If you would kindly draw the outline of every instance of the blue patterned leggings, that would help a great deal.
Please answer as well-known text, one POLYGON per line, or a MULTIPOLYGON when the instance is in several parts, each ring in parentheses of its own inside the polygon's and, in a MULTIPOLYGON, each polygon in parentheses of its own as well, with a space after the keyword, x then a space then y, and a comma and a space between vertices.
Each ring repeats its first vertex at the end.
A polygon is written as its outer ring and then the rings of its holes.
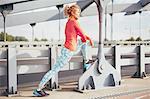
POLYGON ((87 52, 88 43, 82 43, 81 40, 78 40, 77 50, 75 51, 71 51, 68 49, 64 47, 61 49, 61 55, 56 59, 56 63, 52 66, 52 69, 47 72, 44 76, 40 82, 38 90, 39 90, 43 89, 45 85, 55 74, 59 72, 62 67, 63 69, 63 66, 67 64, 70 60, 72 56, 79 52, 81 49, 82 53, 82 54, 84 58, 84 60, 87 60, 88 59, 87 52))

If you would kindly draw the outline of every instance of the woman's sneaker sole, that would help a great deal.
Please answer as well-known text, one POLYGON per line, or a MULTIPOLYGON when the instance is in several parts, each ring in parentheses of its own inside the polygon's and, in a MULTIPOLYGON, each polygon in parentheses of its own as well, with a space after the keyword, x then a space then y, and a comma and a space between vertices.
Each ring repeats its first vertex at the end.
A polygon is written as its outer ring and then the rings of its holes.
POLYGON ((33 90, 35 91, 33 92, 34 96, 39 97, 43 97, 48 95, 42 93, 42 91, 33 90))

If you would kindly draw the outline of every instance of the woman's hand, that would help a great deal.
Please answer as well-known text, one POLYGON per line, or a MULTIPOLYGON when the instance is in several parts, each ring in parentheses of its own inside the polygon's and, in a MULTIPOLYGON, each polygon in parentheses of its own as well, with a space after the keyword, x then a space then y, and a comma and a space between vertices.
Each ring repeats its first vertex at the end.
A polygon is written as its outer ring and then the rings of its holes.
POLYGON ((93 41, 90 37, 86 36, 86 39, 90 41, 89 42, 92 47, 94 47, 94 42, 93 41))
POLYGON ((93 48, 94 47, 94 43, 90 38, 89 42, 90 40, 90 44, 93 48))

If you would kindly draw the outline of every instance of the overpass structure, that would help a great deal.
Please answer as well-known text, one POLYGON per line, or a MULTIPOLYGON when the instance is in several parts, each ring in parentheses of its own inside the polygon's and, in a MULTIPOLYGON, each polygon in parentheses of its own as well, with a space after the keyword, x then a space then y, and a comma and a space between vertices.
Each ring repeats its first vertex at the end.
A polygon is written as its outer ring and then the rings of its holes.
MULTIPOLYGON (((100 89, 107 86, 112 86, 120 85, 121 83, 121 76, 119 71, 117 67, 116 66, 116 70, 111 64, 107 62, 104 55, 104 51, 102 37, 102 19, 105 12, 110 13, 115 13, 126 12, 126 16, 127 15, 135 14, 138 11, 145 11, 150 10, 149 0, 141 0, 138 2, 134 4, 132 4, 116 5, 116 9, 112 12, 111 7, 108 6, 107 12, 106 9, 105 9, 110 1, 111 0, 68 0, 70 1, 64 0, 34 0, 13 0, 15 1, 7 0, 1 0, 0 3, 0 10, 2 15, 0 17, 0 27, 4 27, 4 34, 5 32, 5 27, 20 25, 25 24, 29 24, 41 22, 46 21, 56 20, 65 18, 63 14, 62 8, 64 4, 76 2, 81 8, 82 11, 81 16, 96 15, 96 13, 99 17, 99 36, 98 51, 96 60, 89 70, 86 71, 80 78, 78 84, 78 91, 83 91, 87 89, 92 89, 97 90, 95 89, 100 89), (47 9, 50 7, 55 7, 51 9, 47 9)), ((8 48, 7 55, 8 53, 7 62, 7 68, 8 74, 7 72, 8 80, 8 85, 7 89, 8 95, 11 94, 16 94, 17 90, 17 83, 16 60, 16 49, 12 47, 13 48, 8 48)), ((52 81, 51 80, 52 86, 50 87, 55 88, 59 87, 58 86, 56 80, 52 81)), ((140 72, 140 77, 146 76, 144 70, 141 74, 140 72)))
MULTIPOLYGON (((81 16, 85 16, 96 15, 98 14, 96 9, 96 5, 93 3, 92 5, 92 1, 94 0, 68 0, 70 1, 64 0, 55 0, 57 1, 49 0, 17 0, 12 2, 11 0, 1 0, 0 3, 0 12, 5 12, 5 11, 9 14, 5 17, 7 17, 6 24, 7 27, 13 26, 26 24, 37 23, 46 21, 57 20, 59 19, 59 14, 61 19, 65 18, 65 17, 62 10, 61 9, 60 15, 56 5, 68 4, 69 3, 77 2, 77 4, 79 4, 82 10, 81 16), (26 20, 21 20, 24 19, 26 20), (18 20, 20 21, 15 21, 18 20), (7 11, 8 9, 8 13, 7 11)), ((118 13, 126 12, 129 16, 129 13, 135 14, 137 11, 149 11, 150 9, 150 1, 148 0, 141 0, 137 3, 123 4, 115 4, 113 7, 113 12, 112 11, 112 5, 107 5, 107 13, 118 13)), ((3 28, 3 18, 1 14, 0 19, 0 28, 3 28)))

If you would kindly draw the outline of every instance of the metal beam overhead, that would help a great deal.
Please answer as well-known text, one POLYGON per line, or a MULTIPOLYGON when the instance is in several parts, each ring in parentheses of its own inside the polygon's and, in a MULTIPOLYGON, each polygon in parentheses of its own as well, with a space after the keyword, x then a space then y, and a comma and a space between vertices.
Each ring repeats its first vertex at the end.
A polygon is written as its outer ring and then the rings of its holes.
POLYGON ((31 2, 26 2, 12 5, 15 7, 13 7, 13 11, 11 12, 10 13, 10 14, 15 13, 27 11, 38 9, 50 7, 63 4, 71 3, 81 1, 92 1, 90 0, 35 0, 31 2))
MULTIPOLYGON (((134 3, 130 3, 128 4, 115 4, 113 9, 113 13, 120 13, 129 12, 136 11, 138 10, 133 8, 131 9, 125 9, 127 8, 131 5, 136 4, 134 3)), ((90 6, 83 11, 82 14, 84 16, 97 15, 96 6, 93 4, 94 5, 90 6)), ((139 10, 142 11, 150 11, 150 4, 147 5, 141 9, 139 10)), ((113 6, 109 5, 108 4, 106 13, 108 14, 112 13, 112 9, 111 11, 112 7, 113 6)))
MULTIPOLYGON (((38 11, 31 11, 27 13, 17 14, 11 14, 7 15, 7 19, 6 24, 7 27, 19 25, 34 23, 44 22, 45 21, 58 20, 59 18, 59 12, 57 8, 55 8, 53 9, 44 10, 38 11)), ((82 17, 87 16, 97 15, 96 7, 95 4, 92 4, 92 5, 86 8, 81 14, 82 17)), ((113 13, 117 13, 124 12, 124 10, 126 7, 132 5, 130 4, 124 4, 124 6, 122 5, 114 5, 114 11, 113 13)), ((150 11, 150 4, 141 9, 141 11, 150 11)), ((0 17, 0 28, 3 28, 3 19, 4 18, 0 17)), ((107 13, 112 13, 111 10, 110 11, 111 6, 108 6, 107 13)), ((61 19, 65 18, 63 14, 63 12, 60 13, 60 17, 61 19)), ((135 9, 130 9, 132 10, 127 10, 130 11, 135 11, 135 9)))
MULTIPOLYGON (((57 8, 53 8, 52 10, 49 6, 55 6, 53 5, 57 4, 72 2, 77 1, 77 4, 80 5, 82 10, 84 10, 81 14, 82 17, 87 16, 97 15, 96 5, 94 4, 90 5, 90 2, 93 0, 86 0, 88 1, 82 0, 71 0, 67 1, 65 0, 60 3, 60 1, 61 0, 53 1, 49 0, 43 0, 44 3, 42 4, 41 0, 37 1, 37 0, 36 1, 22 3, 19 4, 15 4, 18 8, 14 10, 9 14, 7 16, 6 26, 8 27, 13 26, 27 24, 33 23, 37 23, 46 21, 57 20, 59 19, 59 12, 57 8), (39 9, 36 8, 44 8, 42 7, 46 8, 46 10, 39 9), (25 7, 21 7, 23 8, 19 10, 19 7, 20 9, 22 4, 22 6, 24 5, 25 7), (33 4, 33 2, 35 3, 35 6, 31 5, 33 4), (30 10, 32 9, 36 9, 38 10, 30 10), (51 4, 49 4, 50 2, 48 1, 51 1, 51 4), (29 4, 29 7, 26 5, 29 4), (41 4, 41 6, 37 6, 41 4), (20 12, 21 10, 21 13, 17 13, 20 12), (46 2, 47 1, 47 4, 46 2), (25 11, 26 10, 28 11, 25 11), (24 20, 25 19, 27 20, 24 20)), ((129 12, 136 11, 138 10, 134 8, 130 9, 125 9, 128 8, 132 5, 136 5, 136 3, 131 3, 129 4, 115 4, 114 7, 113 13, 129 12)), ((150 11, 150 4, 145 5, 140 11, 150 11)), ((107 9, 107 13, 112 13, 111 6, 112 5, 108 5, 107 9)), ((0 18, 0 28, 3 28, 3 19, 1 15, 0 18)), ((60 14, 60 19, 61 19, 65 18, 62 11, 60 14)))
POLYGON ((140 0, 140 1, 135 4, 134 4, 130 6, 125 9, 126 14, 124 15, 130 15, 134 14, 139 11, 141 11, 139 10, 146 6, 150 3, 150 0, 140 0), (136 11, 128 11, 126 10, 131 10, 129 9, 136 9, 136 11))
MULTIPOLYGON (((34 23, 37 23, 45 21, 58 20, 59 18, 59 12, 57 8, 52 8, 54 9, 50 9, 37 11, 33 10, 35 11, 29 11, 25 13, 19 14, 20 13, 16 14, 11 14, 7 15, 7 19, 6 24, 7 27, 19 25, 34 23), (25 19, 27 20, 22 20, 25 19), (19 21, 16 21, 17 20, 19 21)), ((87 1, 83 3, 83 1, 81 2, 82 1, 78 2, 80 1, 76 2, 81 6, 81 9, 83 9, 87 7, 87 5, 89 5, 92 1, 93 0, 88 0, 90 1, 87 1)), ((60 14, 60 18, 62 19, 65 18, 63 12, 63 10, 60 14)), ((0 17, 0 22, 4 23, 3 22, 3 18, 1 17, 0 17)), ((0 28, 3 28, 3 24, 0 24, 0 28)))
POLYGON ((14 4, 21 3, 31 1, 35 1, 33 0, 0 0, 0 7, 1 5, 14 4))

